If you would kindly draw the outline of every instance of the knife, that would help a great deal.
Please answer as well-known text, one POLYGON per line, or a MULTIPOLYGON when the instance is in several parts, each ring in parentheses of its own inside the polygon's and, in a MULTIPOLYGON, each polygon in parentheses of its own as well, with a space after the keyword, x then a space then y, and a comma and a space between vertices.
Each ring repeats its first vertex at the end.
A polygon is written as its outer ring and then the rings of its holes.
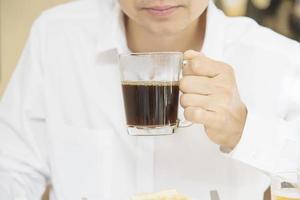
POLYGON ((211 192, 210 190, 210 199, 213 200, 220 200, 220 198, 218 192, 216 190, 212 190, 211 192))

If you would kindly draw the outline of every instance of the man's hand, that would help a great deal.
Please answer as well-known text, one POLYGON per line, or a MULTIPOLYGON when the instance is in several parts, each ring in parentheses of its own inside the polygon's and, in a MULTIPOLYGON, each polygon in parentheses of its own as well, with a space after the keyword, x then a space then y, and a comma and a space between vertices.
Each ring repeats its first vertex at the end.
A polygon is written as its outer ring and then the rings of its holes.
POLYGON ((233 149, 237 144, 241 137, 245 123, 247 114, 247 108, 241 100, 239 96, 238 90, 235 79, 234 72, 231 66, 221 62, 213 60, 198 52, 189 50, 184 53, 184 58, 187 62, 183 69, 183 77, 180 81, 180 89, 183 93, 180 98, 180 102, 184 109, 184 114, 186 119, 194 123, 203 124, 208 137, 214 142, 225 148, 233 149))

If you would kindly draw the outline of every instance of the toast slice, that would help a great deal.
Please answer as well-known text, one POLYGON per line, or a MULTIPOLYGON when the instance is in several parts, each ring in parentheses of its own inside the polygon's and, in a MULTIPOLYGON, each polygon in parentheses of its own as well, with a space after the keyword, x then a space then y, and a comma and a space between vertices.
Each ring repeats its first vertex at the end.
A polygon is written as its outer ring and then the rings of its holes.
POLYGON ((191 200, 191 199, 178 193, 176 190, 166 190, 164 191, 163 191, 155 193, 150 193, 137 195, 131 198, 131 200, 191 200))

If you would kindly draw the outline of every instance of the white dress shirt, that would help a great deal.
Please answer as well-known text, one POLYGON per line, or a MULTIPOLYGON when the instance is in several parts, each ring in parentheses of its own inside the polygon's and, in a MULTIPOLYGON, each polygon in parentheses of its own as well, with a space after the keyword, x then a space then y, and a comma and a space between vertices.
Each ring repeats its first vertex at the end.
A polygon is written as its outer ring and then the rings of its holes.
POLYGON ((44 12, 34 23, 29 39, 0 105, 0 200, 13 199, 31 200, 40 199, 46 185, 51 183, 50 200, 75 200, 79 199, 98 200, 127 200, 134 194, 142 192, 151 192, 173 188, 186 195, 200 200, 209 200, 209 190, 218 190, 222 200, 259 200, 270 181, 266 173, 300 168, 300 50, 299 43, 295 42, 258 25, 251 19, 243 17, 228 18, 210 2, 207 14, 207 28, 202 52, 211 58, 226 62, 234 68, 241 97, 248 109, 247 122, 240 142, 230 154, 224 154, 207 137, 201 124, 196 124, 188 128, 178 129, 173 136, 147 137, 127 136, 118 64, 118 54, 127 50, 122 17, 118 4, 110 1, 84 0, 66 4, 44 12))

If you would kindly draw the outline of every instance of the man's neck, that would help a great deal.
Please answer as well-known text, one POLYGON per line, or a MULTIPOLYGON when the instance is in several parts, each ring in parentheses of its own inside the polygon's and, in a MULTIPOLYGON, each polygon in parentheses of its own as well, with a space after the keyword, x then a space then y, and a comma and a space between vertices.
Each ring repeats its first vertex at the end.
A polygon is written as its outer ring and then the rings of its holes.
POLYGON ((146 52, 169 51, 178 51, 183 52, 190 49, 197 51, 200 51, 202 47, 204 39, 206 23, 206 11, 203 14, 183 31, 177 34, 160 35, 151 33, 146 30, 142 27, 138 25, 130 19, 126 19, 126 30, 127 42, 129 49, 133 52, 146 52))

